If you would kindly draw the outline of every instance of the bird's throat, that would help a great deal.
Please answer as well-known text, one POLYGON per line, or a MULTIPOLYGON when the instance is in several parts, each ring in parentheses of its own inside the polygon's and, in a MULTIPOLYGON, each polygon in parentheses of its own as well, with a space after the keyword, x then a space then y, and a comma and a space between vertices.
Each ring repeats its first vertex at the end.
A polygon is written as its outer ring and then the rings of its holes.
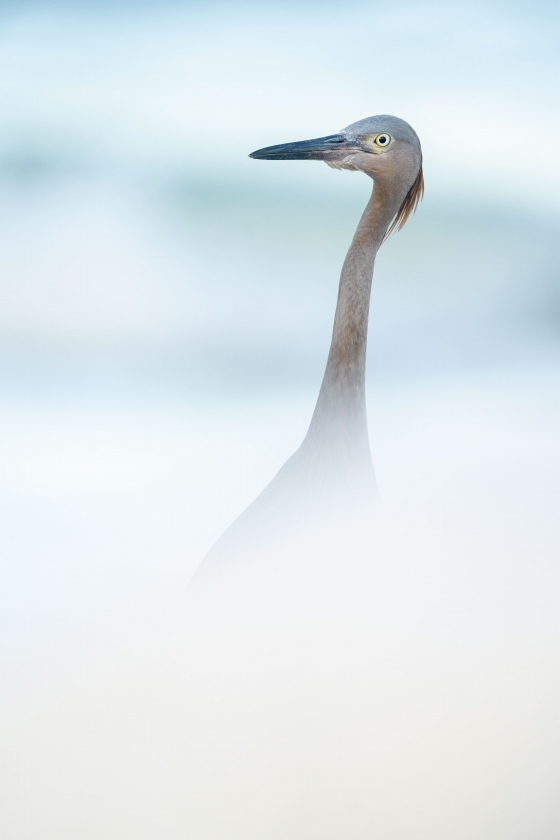
POLYGON ((342 268, 331 344, 326 368, 317 402, 309 430, 302 447, 305 450, 327 449, 336 460, 342 459, 347 465, 367 463, 372 471, 368 437, 365 388, 366 354, 370 298, 375 257, 387 230, 403 198, 376 184, 360 221, 342 268))

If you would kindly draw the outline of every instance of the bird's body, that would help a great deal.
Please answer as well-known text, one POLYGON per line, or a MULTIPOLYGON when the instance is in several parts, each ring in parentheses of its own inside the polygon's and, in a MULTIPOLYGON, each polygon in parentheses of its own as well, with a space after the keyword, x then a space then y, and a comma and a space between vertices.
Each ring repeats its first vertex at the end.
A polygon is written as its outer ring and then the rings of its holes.
POLYGON ((310 426, 302 445, 260 495, 224 534, 207 556, 202 568, 208 568, 210 560, 266 548, 267 543, 274 543, 276 530, 284 537, 303 526, 313 531, 320 523, 368 507, 375 497, 375 479, 369 445, 365 395, 366 348, 370 297, 374 264, 377 252, 387 234, 402 226, 421 198, 423 190, 422 158, 419 140, 412 128, 400 118, 383 115, 362 120, 347 127, 338 134, 314 140, 268 147, 251 154, 256 159, 320 159, 333 168, 361 170, 374 180, 373 192, 362 216, 342 268, 331 344, 325 372, 310 426))

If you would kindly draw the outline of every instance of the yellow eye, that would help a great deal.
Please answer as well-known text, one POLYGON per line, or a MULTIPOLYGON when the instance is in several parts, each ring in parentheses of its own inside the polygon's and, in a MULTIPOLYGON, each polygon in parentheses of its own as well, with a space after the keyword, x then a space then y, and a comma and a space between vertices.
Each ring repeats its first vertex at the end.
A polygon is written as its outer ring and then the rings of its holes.
POLYGON ((390 135, 383 133, 375 137, 374 143, 379 146, 384 147, 388 146, 392 139, 390 135))

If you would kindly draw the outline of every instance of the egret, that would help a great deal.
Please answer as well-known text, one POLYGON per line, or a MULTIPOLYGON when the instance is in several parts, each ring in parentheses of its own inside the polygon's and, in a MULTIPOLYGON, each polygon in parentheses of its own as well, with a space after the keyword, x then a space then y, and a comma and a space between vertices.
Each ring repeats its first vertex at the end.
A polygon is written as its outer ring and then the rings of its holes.
POLYGON ((312 520, 320 512, 339 510, 341 505, 369 504, 375 496, 375 478, 369 444, 365 392, 366 350, 370 298, 375 258, 381 245, 391 233, 402 228, 421 200, 424 189, 421 146, 417 134, 407 122, 391 115, 377 115, 351 124, 338 133, 314 139, 271 146, 254 151, 249 157, 260 160, 320 160, 333 168, 362 171, 373 180, 373 191, 361 218, 342 268, 331 343, 325 372, 309 429, 301 446, 265 489, 224 534, 207 555, 209 559, 250 544, 257 547, 262 539, 275 540, 270 528, 279 525, 279 533, 284 533, 295 516, 301 521, 312 520))

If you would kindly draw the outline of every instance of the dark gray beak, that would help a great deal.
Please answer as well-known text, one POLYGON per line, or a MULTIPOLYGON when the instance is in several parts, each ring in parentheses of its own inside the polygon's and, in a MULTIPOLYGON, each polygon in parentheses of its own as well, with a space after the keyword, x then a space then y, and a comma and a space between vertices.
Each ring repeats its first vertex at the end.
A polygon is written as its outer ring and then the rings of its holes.
POLYGON ((359 151, 356 138, 350 138, 342 134, 336 134, 314 139, 271 146, 253 152, 248 156, 255 159, 278 160, 293 160, 297 159, 320 160, 335 160, 343 157, 351 151, 359 151))

